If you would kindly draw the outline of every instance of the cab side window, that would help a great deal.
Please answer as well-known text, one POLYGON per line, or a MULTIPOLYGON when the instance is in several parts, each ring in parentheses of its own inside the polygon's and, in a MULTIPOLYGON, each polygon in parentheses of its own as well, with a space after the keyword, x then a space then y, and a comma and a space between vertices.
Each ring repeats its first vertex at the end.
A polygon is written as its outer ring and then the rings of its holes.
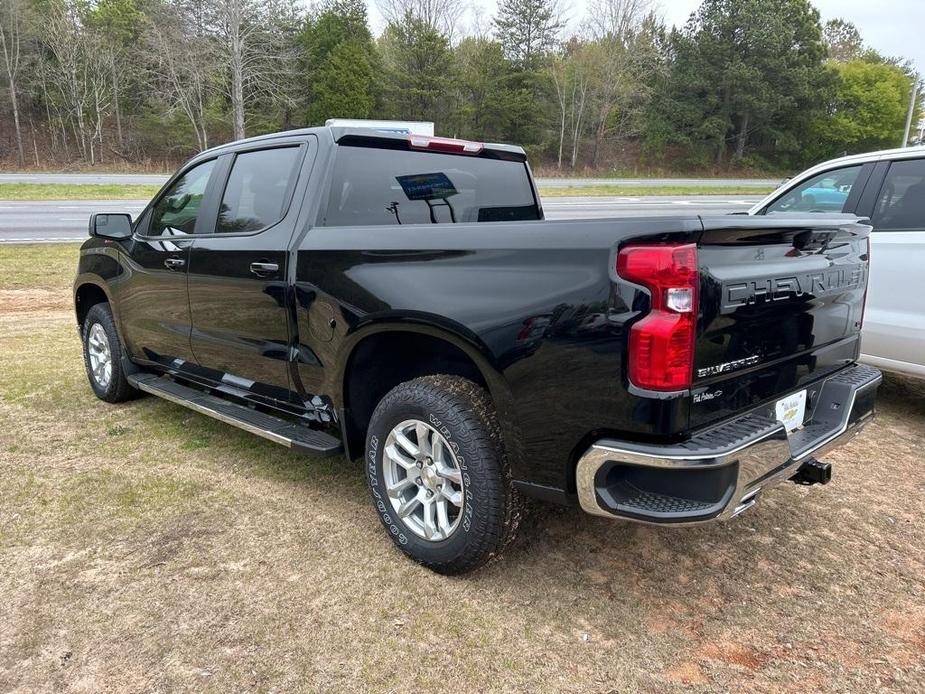
POLYGON ((813 213, 839 213, 843 211, 852 188, 861 170, 861 165, 857 165, 825 172, 813 177, 789 190, 764 209, 763 214, 786 212, 813 213))
POLYGON ((876 231, 925 230, 925 159, 897 161, 892 163, 885 178, 871 218, 871 223, 876 231))
POLYGON ((150 236, 179 236, 193 234, 203 198, 216 160, 211 160, 195 166, 179 177, 153 207, 150 228, 146 233, 150 236))
POLYGON ((241 153, 236 156, 223 195, 216 228, 216 233, 252 232, 272 226, 282 219, 287 209, 291 190, 297 174, 297 167, 300 160, 300 147, 293 146, 241 153))

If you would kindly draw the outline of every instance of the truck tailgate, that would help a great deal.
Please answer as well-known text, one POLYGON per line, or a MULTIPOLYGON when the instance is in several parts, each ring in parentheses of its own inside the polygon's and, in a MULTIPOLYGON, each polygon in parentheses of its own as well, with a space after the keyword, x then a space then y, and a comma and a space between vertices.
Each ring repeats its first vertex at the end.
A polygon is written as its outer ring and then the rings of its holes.
POLYGON ((784 397, 857 359, 868 271, 868 226, 845 214, 812 218, 762 217, 703 218, 704 232, 698 247, 700 278, 700 312, 695 347, 690 426, 696 428, 762 402, 784 397))

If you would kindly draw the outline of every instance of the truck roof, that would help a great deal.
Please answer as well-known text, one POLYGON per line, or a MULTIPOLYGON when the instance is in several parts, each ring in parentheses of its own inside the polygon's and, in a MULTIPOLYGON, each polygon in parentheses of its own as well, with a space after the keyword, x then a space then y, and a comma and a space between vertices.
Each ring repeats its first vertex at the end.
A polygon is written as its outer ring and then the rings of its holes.
MULTIPOLYGON (((346 139, 355 145, 357 140, 369 139, 371 146, 376 146, 377 142, 382 146, 393 147, 400 142, 409 143, 409 134, 384 131, 363 127, 327 126, 295 129, 256 136, 219 145, 203 151, 197 156, 239 146, 244 144, 257 143, 288 137, 325 133, 329 133, 337 144, 346 139)), ((495 143, 479 143, 483 152, 490 152, 505 153, 519 159, 526 160, 526 154, 523 148, 515 145, 495 143)), ((467 141, 436 137, 431 139, 438 141, 449 142, 465 142, 467 141)))

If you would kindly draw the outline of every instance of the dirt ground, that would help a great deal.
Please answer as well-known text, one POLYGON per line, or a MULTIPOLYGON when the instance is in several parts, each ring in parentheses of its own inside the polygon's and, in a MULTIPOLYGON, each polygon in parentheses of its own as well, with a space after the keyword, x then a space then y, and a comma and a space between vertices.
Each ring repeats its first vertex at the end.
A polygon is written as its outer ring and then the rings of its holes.
POLYGON ((385 535, 369 503, 361 467, 339 459, 315 461, 150 396, 117 407, 95 400, 88 386, 68 302, 75 247, 0 248, 0 691, 373 691, 456 690, 630 692, 925 691, 925 383, 888 376, 879 399, 880 415, 858 439, 830 455, 835 477, 827 487, 779 486, 752 509, 729 523, 693 529, 659 529, 593 518, 573 509, 536 507, 512 550, 484 570, 463 578, 439 577, 402 558, 385 535), (14 274, 29 255, 53 270, 33 277, 14 274))

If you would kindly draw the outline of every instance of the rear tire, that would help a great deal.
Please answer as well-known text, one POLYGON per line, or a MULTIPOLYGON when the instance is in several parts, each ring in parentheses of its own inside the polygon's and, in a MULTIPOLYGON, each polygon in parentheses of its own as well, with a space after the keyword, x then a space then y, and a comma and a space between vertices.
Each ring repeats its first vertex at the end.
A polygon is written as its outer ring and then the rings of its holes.
POLYGON ((513 487, 495 410, 487 393, 471 381, 454 375, 426 376, 400 384, 385 395, 372 414, 365 449, 367 478, 374 505, 382 522, 396 546, 409 557, 441 574, 459 574, 474 570, 500 554, 513 540, 522 514, 522 499, 513 487))
POLYGON ((130 385, 123 367, 124 359, 123 352, 110 307, 107 303, 99 303, 92 306, 87 314, 82 327, 82 336, 85 367, 91 387, 98 398, 111 403, 123 402, 139 396, 139 391, 130 385))

